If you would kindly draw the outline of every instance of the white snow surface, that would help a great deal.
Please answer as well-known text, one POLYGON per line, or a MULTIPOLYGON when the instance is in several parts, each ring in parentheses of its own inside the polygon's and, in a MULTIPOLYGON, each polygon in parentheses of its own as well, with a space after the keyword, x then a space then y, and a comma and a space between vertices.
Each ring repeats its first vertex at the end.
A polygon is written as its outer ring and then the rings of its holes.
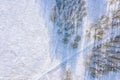
POLYGON ((40 11, 40 5, 35 2, 37 1, 33 0, 0 0, 0 80, 35 80, 36 77, 41 75, 47 69, 51 67, 51 65, 53 65, 56 63, 52 64, 50 63, 49 52, 49 38, 48 31, 45 25, 45 23, 40 11))

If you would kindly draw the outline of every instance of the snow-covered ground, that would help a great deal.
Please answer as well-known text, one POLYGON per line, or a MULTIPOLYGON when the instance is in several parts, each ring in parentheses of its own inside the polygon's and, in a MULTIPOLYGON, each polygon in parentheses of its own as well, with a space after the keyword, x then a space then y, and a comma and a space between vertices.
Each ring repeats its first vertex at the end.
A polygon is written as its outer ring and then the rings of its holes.
MULTIPOLYGON (((60 50, 60 44, 56 44, 53 39, 59 38, 59 36, 51 37, 52 32, 53 32, 52 28, 53 24, 49 21, 50 13, 51 9, 54 4, 54 0, 0 0, 0 80, 57 80, 62 78, 60 78, 62 71, 59 69, 61 69, 61 65, 63 65, 66 61, 71 59, 73 55, 68 56, 68 60, 67 58, 64 60, 60 62, 54 59, 52 63, 51 58, 50 51, 51 53, 53 48, 59 48, 60 50), (52 48, 50 44, 56 45, 52 48)), ((87 5, 88 13, 88 21, 94 22, 93 21, 97 19, 98 19, 100 15, 103 15, 99 12, 98 12, 94 15, 92 14, 97 11, 101 11, 104 6, 104 0, 100 0, 102 1, 101 6, 97 5, 98 4, 94 5, 94 3, 99 3, 98 0, 94 2, 90 1, 91 0, 87 0, 85 1, 89 1, 87 5)), ((79 53, 81 55, 77 55, 79 56, 76 68, 75 77, 73 76, 74 80, 83 80, 82 78, 86 77, 85 78, 85 80, 95 80, 97 79, 87 78, 90 76, 84 76, 84 64, 83 66, 84 61, 82 61, 83 55, 79 53)), ((120 73, 116 73, 112 72, 108 74, 103 76, 100 76, 99 80, 112 80, 114 79, 119 80, 120 73)), ((112 32, 117 32, 113 35, 117 35, 120 29, 112 32)), ((88 48, 86 47, 88 46, 83 44, 82 48, 88 48)), ((62 48, 63 52, 67 49, 62 48)), ((89 44, 86 41, 84 43, 89 44)), ((87 26, 86 29, 87 31, 87 26)))
POLYGON ((44 20, 41 14, 39 4, 34 0, 0 0, 0 80, 36 80, 33 78, 35 78, 40 75, 50 67, 49 48, 49 37, 47 29, 45 25, 44 20))

